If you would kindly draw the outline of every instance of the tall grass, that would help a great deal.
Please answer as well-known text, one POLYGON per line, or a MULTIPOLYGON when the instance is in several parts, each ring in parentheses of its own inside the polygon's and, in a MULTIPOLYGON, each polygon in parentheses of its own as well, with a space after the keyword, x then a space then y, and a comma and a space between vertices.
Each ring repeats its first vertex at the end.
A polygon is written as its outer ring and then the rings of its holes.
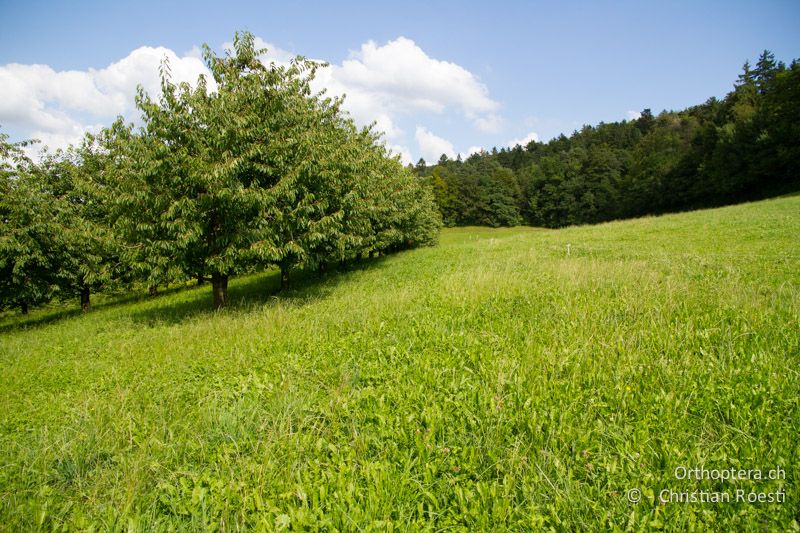
POLYGON ((85 317, 60 308, 38 311, 25 319, 5 314, 0 324, 0 529, 9 531, 65 529, 190 530, 564 530, 798 530, 800 457, 800 196, 719 209, 561 230, 464 228, 445 231, 440 245, 369 262, 354 270, 301 280, 293 290, 279 295, 274 272, 237 279, 231 283, 231 309, 208 313, 208 288, 183 288, 155 298, 108 299, 85 317), (783 503, 662 503, 661 490, 784 493, 783 503), (728 481, 675 479, 677 467, 784 469, 784 481, 728 481), (638 504, 628 501, 632 488, 642 492, 638 504))

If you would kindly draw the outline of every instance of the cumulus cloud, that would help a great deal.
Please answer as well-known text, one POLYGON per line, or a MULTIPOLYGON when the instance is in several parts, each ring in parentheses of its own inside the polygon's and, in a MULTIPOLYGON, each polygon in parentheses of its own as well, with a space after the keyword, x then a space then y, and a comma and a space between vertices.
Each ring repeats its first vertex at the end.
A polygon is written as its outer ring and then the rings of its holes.
POLYGON ((453 111, 470 121, 481 131, 486 132, 499 128, 500 119, 495 113, 500 105, 489 97, 488 90, 477 77, 459 65, 430 57, 412 40, 400 37, 381 46, 372 41, 367 42, 340 64, 336 64, 319 72, 316 87, 336 96, 346 94, 345 107, 359 123, 366 124, 376 120, 378 128, 385 132, 388 139, 401 139, 405 133, 397 125, 398 117, 423 112, 436 114, 453 111))
POLYGON ((626 112, 627 118, 627 119, 631 121, 639 119, 641 116, 641 112, 630 110, 626 112))
POLYGON ((400 155, 400 160, 403 165, 407 165, 414 162, 411 153, 407 147, 400 145, 394 145, 386 143, 387 148, 391 150, 392 155, 400 155))
POLYGON ((57 71, 46 65, 26 65, 13 63, 0 66, 0 124, 41 140, 54 149, 78 142, 86 131, 95 131, 103 124, 110 123, 118 114, 130 119, 134 118, 136 85, 141 84, 148 93, 156 97, 160 91, 160 77, 159 70, 162 60, 167 59, 175 82, 196 82, 198 74, 209 74, 200 58, 189 56, 179 57, 172 51, 166 48, 141 47, 133 51, 126 57, 101 69, 57 71))
MULTIPOLYGON (((377 130, 384 132, 384 143, 406 163, 412 161, 411 151, 407 147, 411 141, 400 124, 424 113, 450 113, 471 124, 482 133, 498 133, 504 120, 498 115, 499 104, 491 98, 485 85, 474 75, 460 65, 431 57, 412 40, 401 37, 381 45, 369 40, 345 60, 318 71, 312 88, 332 96, 346 95, 344 107, 361 126, 375 122, 377 130)), ((79 141, 85 132, 97 130, 120 114, 128 121, 138 119, 134 99, 139 83, 152 96, 157 97, 160 92, 159 66, 166 57, 174 81, 194 83, 200 74, 206 75, 213 91, 213 81, 204 63, 201 49, 195 46, 180 56, 170 49, 162 47, 139 47, 124 58, 101 69, 57 71, 46 65, 0 64, 0 124, 26 137, 37 137, 52 148, 59 148, 79 141)), ((442 153, 454 158, 455 152, 451 143, 423 128, 417 128, 415 138, 426 159, 437 160, 442 153)), ((286 65, 297 55, 256 36, 255 47, 268 49, 261 60, 286 65)), ((233 43, 227 42, 222 47, 229 50, 233 43)))
MULTIPOLYGON (((331 96, 346 96, 344 107, 361 126, 375 122, 377 129, 385 133, 386 139, 390 141, 401 139, 405 133, 397 124, 398 117, 423 112, 443 113, 452 109, 470 121, 482 132, 497 132, 502 119, 494 113, 500 105, 489 97, 487 88, 470 72, 457 64, 431 58, 413 41, 403 36, 381 45, 369 40, 340 64, 332 64, 318 71, 312 86, 315 91, 324 91, 331 96)), ((256 36, 255 42, 256 48, 266 48, 268 52, 259 56, 263 62, 287 65, 297 55, 256 36)), ((232 42, 225 42, 223 48, 232 50, 232 42)), ((320 62, 326 62, 318 58, 311 58, 320 62)))
POLYGON ((346 87, 377 93, 395 108, 440 112, 450 106, 457 106, 466 114, 493 112, 499 105, 489 97, 487 88, 471 73, 457 64, 431 58, 412 40, 401 37, 379 47, 373 40, 366 43, 339 66, 333 67, 334 77, 346 87))
POLYGON ((447 140, 432 133, 424 127, 418 126, 415 135, 421 155, 425 159, 427 163, 436 163, 443 154, 450 158, 456 158, 456 153, 452 144, 447 140))
POLYGON ((475 127, 481 132, 491 134, 497 133, 501 130, 503 121, 501 117, 495 114, 491 114, 485 117, 475 119, 474 122, 475 127))
POLYGON ((531 132, 524 137, 520 138, 512 139, 507 142, 507 146, 513 148, 519 145, 524 148, 531 142, 539 142, 539 138, 537 132, 531 132))

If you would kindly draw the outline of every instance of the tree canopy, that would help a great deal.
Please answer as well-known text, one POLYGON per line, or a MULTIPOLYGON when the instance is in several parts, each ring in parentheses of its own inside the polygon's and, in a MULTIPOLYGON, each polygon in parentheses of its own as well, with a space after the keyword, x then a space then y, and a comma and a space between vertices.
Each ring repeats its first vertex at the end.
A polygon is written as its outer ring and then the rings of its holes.
POLYGON ((422 160, 412 170, 428 180, 446 225, 514 225, 522 222, 537 226, 556 227, 719 205, 800 190, 798 169, 800 138, 800 67, 796 61, 787 67, 766 50, 752 68, 748 62, 731 92, 721 101, 713 97, 703 104, 681 111, 664 111, 656 116, 646 108, 636 120, 585 126, 568 137, 562 135, 546 143, 532 142, 527 145, 473 154, 464 162, 442 158, 437 165, 426 166, 422 160))
POLYGON ((288 64, 264 63, 251 33, 236 34, 232 48, 221 58, 206 46, 203 54, 213 79, 201 76, 195 85, 173 83, 168 62, 161 66, 161 95, 156 99, 139 89, 136 102, 144 124, 138 128, 119 120, 78 147, 43 159, 38 166, 22 158, 19 148, 3 141, 5 217, 2 246, 6 249, 1 267, 17 274, 2 291, 32 304, 45 301, 57 293, 80 292, 83 308, 88 308, 88 291, 116 281, 138 280, 151 288, 189 278, 212 281, 215 308, 225 307, 229 276, 276 266, 286 287, 290 269, 323 267, 330 262, 348 262, 366 255, 435 243, 441 222, 431 194, 420 180, 391 157, 371 128, 359 129, 341 108, 342 100, 311 91, 311 83, 317 70, 326 66, 298 56, 288 64), (23 285, 30 287, 29 294, 20 292, 23 285))

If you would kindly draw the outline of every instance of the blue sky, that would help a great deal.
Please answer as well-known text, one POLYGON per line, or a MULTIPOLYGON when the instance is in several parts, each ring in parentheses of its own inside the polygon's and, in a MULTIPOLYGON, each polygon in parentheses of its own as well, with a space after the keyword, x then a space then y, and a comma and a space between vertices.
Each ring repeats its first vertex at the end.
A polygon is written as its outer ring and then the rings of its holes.
POLYGON ((800 2, 445 2, 337 2, 324 5, 308 2, 119 2, 0 2, 0 125, 16 139, 34 136, 55 147, 78 139, 81 133, 109 123, 117 113, 133 119, 132 95, 138 82, 153 90, 159 58, 171 51, 179 74, 191 80, 202 68, 195 50, 204 42, 220 51, 236 30, 249 30, 273 49, 270 59, 284 60, 293 53, 327 61, 333 66, 319 83, 333 92, 345 92, 354 117, 363 124, 374 120, 387 132, 386 141, 407 160, 444 152, 465 154, 479 147, 491 148, 534 136, 544 140, 587 124, 625 119, 640 109, 680 109, 729 92, 745 60, 754 61, 764 48, 788 62, 800 55, 800 2))

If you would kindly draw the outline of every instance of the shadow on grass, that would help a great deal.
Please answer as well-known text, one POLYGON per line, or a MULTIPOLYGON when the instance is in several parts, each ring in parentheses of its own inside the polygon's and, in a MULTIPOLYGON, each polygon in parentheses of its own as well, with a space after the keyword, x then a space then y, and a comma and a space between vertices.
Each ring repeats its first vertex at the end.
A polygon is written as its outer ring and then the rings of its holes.
MULTIPOLYGON (((322 274, 309 271, 292 271, 290 288, 282 292, 280 288, 280 274, 276 269, 240 278, 231 278, 229 284, 227 309, 219 312, 230 310, 245 310, 264 305, 273 300, 277 300, 300 306, 309 302, 325 298, 340 285, 360 271, 370 271, 384 268, 387 256, 370 259, 322 274)), ((150 327, 166 324, 176 324, 201 315, 213 314, 211 287, 209 283, 203 286, 185 289, 187 295, 181 300, 159 305, 156 300, 146 309, 138 310, 130 315, 133 320, 150 327)))
MULTIPOLYGON (((21 330, 40 328, 66 319, 75 318, 83 315, 78 298, 57 300, 35 310, 29 315, 22 315, 16 310, 10 311, 0 314, 0 322, 8 322, 0 325, 0 334, 21 330)), ((139 289, 132 289, 128 291, 118 290, 102 293, 93 293, 90 314, 95 311, 106 309, 111 309, 133 303, 156 300, 160 297, 181 292, 187 290, 187 285, 178 285, 159 291, 154 297, 139 289)))
POLYGON ((1 318, 10 322, 0 325, 0 334, 8 333, 14 331, 32 329, 42 327, 66 319, 79 316, 83 313, 80 308, 68 308, 59 306, 55 308, 40 309, 34 316, 16 315, 9 312, 1 318))
MULTIPOLYGON (((383 268, 388 255, 371 259, 365 259, 342 268, 335 268, 324 274, 308 271, 293 271, 290 288, 285 291, 280 291, 280 277, 276 269, 238 278, 231 278, 229 286, 228 309, 241 310, 263 305, 275 298, 298 305, 325 297, 339 285, 348 279, 356 272, 383 268)), ((180 285, 161 291, 154 297, 139 291, 124 293, 109 293, 96 295, 93 299, 100 300, 93 304, 89 316, 94 311, 119 307, 133 303, 146 302, 150 304, 144 309, 132 312, 130 317, 140 324, 151 327, 160 324, 175 324, 199 315, 213 313, 211 285, 207 283, 203 286, 180 285), (184 293, 184 297, 176 301, 166 302, 162 297, 184 293)), ((0 316, 0 321, 9 321, 0 326, 0 334, 42 327, 68 319, 80 317, 83 313, 77 305, 68 300, 39 310, 29 317, 6 313, 0 316)))
MULTIPOLYGON (((33 311, 30 315, 22 315, 17 310, 9 311, 0 316, 0 321, 9 321, 0 326, 0 334, 18 330, 32 329, 45 326, 62 320, 77 317, 83 314, 77 297, 72 299, 57 300, 33 311)), ((139 291, 133 290, 127 293, 119 291, 92 295, 91 311, 122 306, 128 304, 146 300, 151 297, 139 291), (98 297, 103 299, 98 302, 98 297)), ((175 287, 164 291, 158 295, 173 293, 184 289, 184 287, 175 287)))

